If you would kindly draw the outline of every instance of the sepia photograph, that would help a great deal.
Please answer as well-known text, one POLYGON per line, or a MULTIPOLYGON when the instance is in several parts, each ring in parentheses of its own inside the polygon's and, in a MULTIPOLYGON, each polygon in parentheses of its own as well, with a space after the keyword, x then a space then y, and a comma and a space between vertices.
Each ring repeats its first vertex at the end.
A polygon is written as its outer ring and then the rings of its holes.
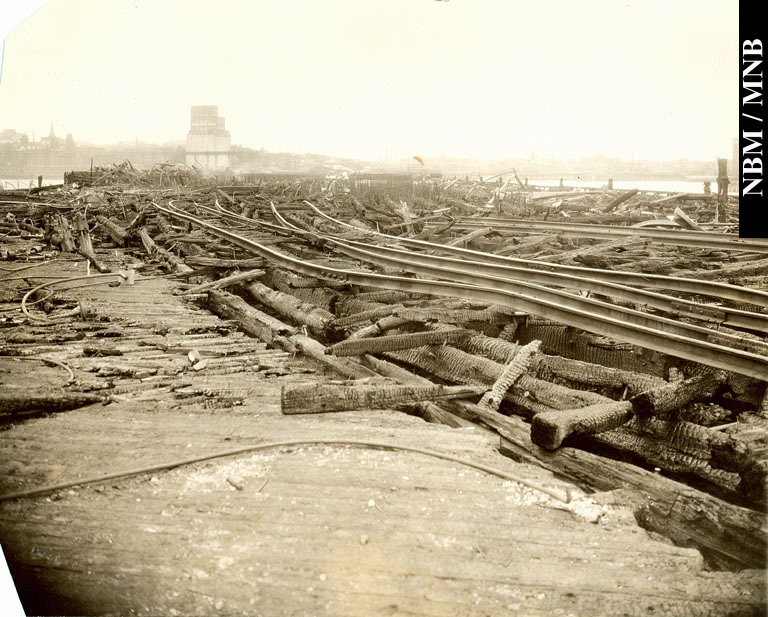
POLYGON ((763 192, 763 39, 736 0, 223 0, 0 0, 0 616, 121 617, 647 617, 761 617, 768 613, 768 228, 763 192))

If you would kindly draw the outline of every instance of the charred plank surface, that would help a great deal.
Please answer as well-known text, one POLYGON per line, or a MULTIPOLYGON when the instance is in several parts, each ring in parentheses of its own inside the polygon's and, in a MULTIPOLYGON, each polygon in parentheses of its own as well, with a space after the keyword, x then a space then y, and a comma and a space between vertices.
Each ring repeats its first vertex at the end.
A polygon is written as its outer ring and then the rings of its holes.
POLYGON ((333 411, 345 411, 359 409, 382 409, 422 401, 479 396, 483 393, 484 388, 469 386, 401 386, 389 384, 375 386, 365 385, 347 386, 323 384, 293 384, 283 386, 281 396, 281 406, 283 414, 323 413, 333 411))

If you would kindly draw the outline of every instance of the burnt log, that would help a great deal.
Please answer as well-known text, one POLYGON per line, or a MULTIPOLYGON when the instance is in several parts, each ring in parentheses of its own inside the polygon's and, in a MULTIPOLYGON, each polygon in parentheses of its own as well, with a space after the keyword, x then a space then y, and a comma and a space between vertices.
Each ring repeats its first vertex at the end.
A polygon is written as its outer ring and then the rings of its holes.
POLYGON ((464 329, 456 328, 456 329, 396 335, 374 338, 350 338, 328 348, 325 352, 338 356, 352 356, 373 353, 380 353, 429 345, 441 345, 455 342, 470 336, 470 332, 464 329))
POLYGON ((191 256, 184 259, 185 263, 190 266, 196 267, 229 269, 236 268, 259 268, 266 266, 266 260, 261 258, 243 259, 224 259, 202 256, 191 256))
POLYGON ((275 336, 289 336, 296 333, 297 329, 282 322, 251 306, 242 298, 228 292, 217 290, 209 290, 207 306, 213 312, 226 319, 232 319, 237 321, 243 330, 266 343, 272 343, 275 336))
POLYGON ((184 295, 199 293, 213 289, 220 289, 251 280, 255 278, 263 277, 265 270, 255 269, 244 272, 235 274, 213 281, 195 286, 188 289, 184 292, 184 295))
MULTIPOLYGON (((471 385, 491 385, 500 378, 505 369, 503 365, 486 358, 467 353, 450 346, 430 346, 392 352, 387 352, 385 356, 396 361, 415 366, 446 381, 471 385)), ((544 381, 527 375, 522 375, 504 398, 516 405, 516 412, 526 416, 531 416, 542 411, 576 408, 599 403, 610 402, 612 400, 595 393, 575 390, 544 381)))
MULTIPOLYGON (((768 545, 764 513, 737 506, 663 476, 627 463, 610 459, 575 448, 566 447, 550 452, 531 442, 529 428, 521 419, 495 414, 496 429, 502 437, 501 452, 518 461, 540 465, 568 479, 586 490, 597 491, 609 491, 622 488, 640 524, 647 529, 662 534, 682 546, 696 546, 711 563, 734 570, 749 568, 765 568, 768 545)), ((466 418, 470 416, 471 406, 463 405, 461 415, 466 418)))
POLYGON ((639 193, 639 189, 632 189, 620 195, 613 200, 605 209, 608 212, 613 210, 620 205, 635 195, 639 193))
MULTIPOLYGON (((209 308, 223 317, 237 321, 244 330, 263 341, 277 346, 290 353, 300 352, 319 361, 342 376, 354 379, 376 377, 377 373, 350 359, 330 356, 325 353, 326 347, 311 337, 297 333, 296 329, 252 307, 241 298, 227 292, 213 290, 208 293, 209 299, 209 308)), ((313 311, 303 311, 303 315, 310 315, 313 311)))
POLYGON ((335 317, 332 313, 300 300, 294 296, 286 293, 274 290, 259 282, 251 282, 244 286, 250 295, 260 303, 271 308, 283 317, 306 326, 315 334, 324 334, 335 317))
POLYGON ((180 274, 187 274, 192 272, 192 269, 186 265, 178 258, 156 244, 149 234, 146 228, 140 228, 139 233, 143 246, 152 259, 159 261, 169 272, 180 274))
POLYGON ((125 246, 130 233, 124 229, 124 228, 105 216, 97 214, 95 218, 98 224, 98 227, 102 229, 105 234, 118 246, 125 246))
POLYGON ((738 490, 752 500, 765 506, 768 495, 768 460, 764 459, 756 462, 741 474, 741 480, 738 487, 738 490))
POLYGON ((359 329, 350 335, 347 340, 364 339, 376 336, 384 332, 401 326, 409 322, 409 320, 395 315, 384 317, 369 325, 359 329))
POLYGON ((428 400, 435 400, 478 396, 482 394, 483 388, 468 386, 447 386, 395 385, 391 384, 377 385, 362 385, 346 386, 334 384, 284 384, 281 391, 281 406, 283 414, 300 414, 334 412, 362 409, 385 409, 404 404, 428 400))
POLYGON ((548 450, 556 450, 566 438, 573 434, 594 434, 613 429, 627 422, 633 416, 633 410, 629 400, 610 403, 598 404, 579 409, 541 413, 534 416, 531 423, 531 438, 534 443, 548 450))
POLYGON ((493 411, 497 411, 503 399, 507 392, 524 373, 528 371, 533 357, 536 353, 540 345, 540 341, 533 341, 518 351, 488 392, 482 398, 479 405, 493 411))
POLYGON ((50 234, 49 238, 52 245, 60 247, 63 252, 74 252, 76 248, 68 222, 61 214, 56 214, 51 218, 50 225, 50 234))
POLYGON ((678 382, 667 384, 644 392, 632 398, 631 402, 636 414, 640 416, 655 416, 664 414, 683 407, 691 402, 707 400, 711 399, 727 378, 727 374, 723 371, 713 371, 700 375, 678 382))
POLYGON ((0 413, 13 415, 32 411, 51 412, 61 412, 79 408, 91 404, 103 402, 103 397, 91 394, 72 392, 55 393, 20 390, 6 388, 0 394, 0 413))

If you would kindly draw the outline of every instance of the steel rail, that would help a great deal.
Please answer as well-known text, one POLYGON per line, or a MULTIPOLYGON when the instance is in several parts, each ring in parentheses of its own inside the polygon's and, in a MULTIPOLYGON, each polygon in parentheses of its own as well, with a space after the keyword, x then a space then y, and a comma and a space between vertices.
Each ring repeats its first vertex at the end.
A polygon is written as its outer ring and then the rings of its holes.
POLYGON ((607 270, 501 256, 470 249, 449 246, 362 229, 331 217, 306 200, 303 202, 323 218, 340 226, 368 235, 382 238, 408 246, 425 250, 439 251, 456 256, 488 263, 523 265, 538 269, 586 274, 590 277, 601 280, 635 284, 644 287, 669 290, 714 297, 752 304, 762 308, 768 306, 768 292, 714 281, 708 281, 661 275, 607 270))
POLYGON ((507 219, 473 219, 463 218, 452 227, 456 230, 469 230, 492 226, 496 231, 518 232, 527 234, 542 233, 556 233, 565 235, 598 239, 614 239, 622 237, 635 237, 665 244, 723 250, 734 250, 748 252, 768 253, 768 242, 758 240, 729 237, 719 232, 676 230, 677 231, 632 227, 570 223, 518 221, 507 219))
MULTIPOLYGON (((609 295, 680 315, 731 327, 739 327, 768 333, 768 314, 758 313, 702 304, 624 285, 573 275, 514 266, 493 264, 409 252, 394 248, 368 244, 339 238, 311 230, 304 230, 286 220, 271 202, 272 215, 285 227, 295 231, 323 237, 327 241, 347 248, 347 254, 355 247, 371 253, 386 254, 405 261, 400 264, 439 265, 475 275, 491 274, 509 279, 545 284, 609 295)), ((216 205, 221 214, 249 223, 253 220, 231 212, 222 207, 217 200, 216 205)), ((457 282, 470 282, 477 285, 477 281, 451 279, 457 282)), ((265 224, 279 231, 281 227, 265 224)), ((499 280, 492 277, 485 281, 499 280)), ((397 265, 403 269, 409 269, 401 265, 397 265)))
POLYGON ((701 320, 716 324, 768 333, 768 314, 752 312, 698 303, 620 284, 566 274, 464 260, 447 257, 421 254, 383 246, 369 245, 349 240, 342 241, 334 238, 326 238, 331 242, 339 246, 342 252, 349 252, 355 247, 371 254, 395 257, 405 264, 415 264, 442 268, 446 271, 458 271, 480 276, 491 274, 497 279, 524 281, 602 294, 665 311, 675 313, 680 316, 701 320))
MULTIPOLYGON (((638 325, 642 325, 665 332, 724 345, 729 347, 765 354, 768 360, 768 343, 756 340, 744 340, 737 336, 635 310, 553 289, 525 281, 452 268, 439 263, 430 262, 431 255, 415 265, 412 254, 405 252, 400 256, 383 256, 379 253, 362 248, 355 247, 335 239, 332 243, 336 250, 362 261, 382 266, 398 268, 412 273, 433 276, 443 280, 480 286, 490 286, 495 289, 499 288, 526 295, 530 294, 539 299, 547 299, 565 306, 591 311, 597 310, 608 316, 638 325)), ((307 232, 293 226, 296 231, 322 241, 323 237, 312 232, 307 232)), ((275 209, 276 216, 283 220, 275 209)))
POLYGON ((271 260, 278 265, 309 276, 350 283, 403 291, 455 297, 507 306, 578 328, 615 338, 639 346, 722 369, 733 371, 768 382, 768 357, 708 342, 688 338, 677 334, 661 332, 643 325, 627 323, 616 318, 597 315, 581 309, 563 306, 555 302, 510 291, 450 282, 399 277, 319 266, 280 252, 186 214, 165 208, 154 203, 154 207, 172 217, 192 223, 237 246, 271 260))
MULTIPOLYGON (((252 219, 223 208, 217 199, 215 203, 217 207, 216 209, 196 203, 195 207, 210 213, 218 218, 227 217, 237 222, 256 227, 262 227, 270 231, 284 235, 289 235, 287 229, 283 226, 277 225, 256 219, 252 219)), ((171 204, 174 200, 170 200, 169 205, 177 211, 186 214, 186 212, 171 204)))
MULTIPOLYGON (((607 231, 626 232, 626 235, 635 235, 637 228, 618 225, 609 225, 597 223, 578 223, 563 221, 541 221, 528 219, 497 217, 484 217, 480 218, 464 216, 457 221, 457 226, 465 223, 472 224, 479 222, 488 222, 494 225, 499 225, 513 227, 521 226, 545 230, 551 228, 566 231, 571 229, 585 231, 607 231)), ((677 230, 655 230, 662 235, 689 235, 693 237, 711 237, 717 239, 725 239, 740 240, 739 236, 730 236, 721 232, 709 231, 700 231, 681 228, 677 230)))

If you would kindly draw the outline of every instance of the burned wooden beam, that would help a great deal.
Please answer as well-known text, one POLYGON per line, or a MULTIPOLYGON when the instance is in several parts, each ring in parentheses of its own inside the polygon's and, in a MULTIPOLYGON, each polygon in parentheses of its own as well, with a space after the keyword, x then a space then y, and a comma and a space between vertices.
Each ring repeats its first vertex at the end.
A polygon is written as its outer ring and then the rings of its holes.
POLYGON ((643 373, 629 371, 552 355, 541 354, 536 358, 535 374, 540 378, 545 379, 560 378, 572 383, 577 383, 595 387, 605 387, 617 389, 626 388, 628 396, 634 396, 654 388, 665 386, 668 382, 661 378, 643 373))
POLYGON ((578 409, 540 413, 535 415, 531 422, 531 438, 534 443, 548 450, 556 450, 566 438, 573 434, 594 434, 613 429, 627 422, 634 414, 630 401, 618 401, 620 402, 603 403, 578 409))
POLYGON ((639 189, 632 189, 620 195, 616 198, 606 207, 606 211, 610 211, 614 209, 632 197, 640 192, 639 189))
POLYGON ((385 409, 405 404, 428 400, 475 397, 482 394, 483 388, 472 386, 448 386, 434 385, 430 386, 385 384, 381 385, 360 385, 348 386, 333 384, 283 384, 281 394, 281 405, 283 414, 300 414, 345 411, 360 409, 385 409))
POLYGON ((192 287, 184 291, 184 295, 200 293, 212 289, 221 289, 252 280, 256 278, 261 278, 266 272, 260 269, 255 269, 244 272, 240 272, 229 276, 192 287))
POLYGON ((31 411, 52 412, 61 412, 79 408, 91 404, 103 402, 103 397, 91 394, 75 392, 64 392, 58 393, 42 392, 5 388, 0 394, 0 413, 12 415, 31 411))
POLYGON ((697 231, 703 231, 701 227, 682 210, 681 208, 677 207, 674 211, 673 216, 675 221, 679 223, 683 227, 697 231))
POLYGON ((675 383, 666 384, 642 393, 632 398, 632 404, 636 414, 640 416, 654 416, 661 415, 680 408, 691 402, 711 399, 715 393, 727 379, 727 374, 723 371, 713 371, 675 383))
POLYGON ((60 246, 61 250, 65 252, 72 252, 76 250, 76 246, 67 220, 60 214, 55 214, 50 218, 49 227, 49 240, 53 246, 60 246))
POLYGON ((454 428, 464 428, 468 427, 479 428, 477 424, 463 418, 439 405, 429 401, 423 401, 404 407, 410 408, 427 422, 445 425, 454 428))
MULTIPOLYGON (((453 347, 445 346, 431 346, 385 353, 386 357, 417 367, 448 382, 491 386, 501 376, 505 369, 503 365, 486 358, 466 353, 453 347)), ((571 389, 523 374, 505 398, 518 406, 517 412, 531 416, 544 410, 578 408, 593 404, 608 402, 612 400, 595 393, 571 389)))
POLYGON ((395 335, 375 338, 351 338, 329 347, 325 352, 338 356, 352 356, 370 353, 380 353, 429 345, 441 345, 455 342, 470 336, 470 332, 460 328, 455 329, 395 335))
POLYGON ((360 340, 376 336, 388 330, 397 328, 409 322, 409 320, 395 315, 390 315, 378 320, 377 321, 354 332, 349 336, 347 340, 360 340))
POLYGON ((289 343, 293 345, 295 349, 320 362, 344 377, 355 379, 370 378, 379 376, 376 372, 366 367, 352 359, 343 357, 336 357, 325 353, 326 347, 318 341, 308 336, 300 334, 295 334, 288 338, 289 343))
POLYGON ((538 341, 533 341, 520 349, 514 356, 510 363, 494 383, 490 390, 483 395, 479 405, 493 411, 497 411, 503 399, 507 392, 513 385, 529 368, 533 357, 537 352, 541 343, 538 341))
POLYGON ((272 289, 259 282, 251 282, 244 286, 252 298, 274 310, 283 317, 307 326, 313 332, 317 334, 323 334, 335 318, 332 313, 300 300, 292 295, 272 289))
MULTIPOLYGON (((377 373, 348 358, 336 358, 325 353, 326 347, 311 337, 298 333, 297 329, 267 315, 251 306, 241 298, 227 292, 212 290, 208 292, 210 309, 220 315, 238 322, 244 330, 263 341, 280 347, 286 351, 293 353, 298 351, 319 361, 344 377, 355 378, 377 377, 377 373)), ((313 314, 312 310, 301 313, 305 315, 313 314)))
POLYGON ((642 527, 669 537, 677 544, 698 547, 710 561, 728 569, 765 568, 768 544, 763 513, 737 506, 658 474, 627 463, 610 459, 575 448, 564 447, 551 453, 531 442, 529 427, 520 418, 495 415, 498 431, 502 437, 501 452, 518 461, 541 465, 585 488, 595 491, 610 491, 621 488, 642 527))
POLYGON ((618 428, 590 436, 590 443, 605 446, 614 451, 685 478, 699 485, 705 485, 711 492, 732 499, 738 499, 737 486, 740 478, 737 473, 719 469, 713 465, 711 458, 711 447, 709 441, 696 435, 696 428, 706 432, 711 430, 693 425, 686 427, 679 423, 659 421, 653 418, 645 419, 635 417, 618 428))
POLYGON ((447 246, 462 246, 464 247, 474 240, 494 233, 494 229, 491 227, 480 228, 466 233, 444 244, 447 246))
POLYGON ((178 258, 156 244, 145 228, 140 228, 139 235, 143 245, 150 257, 161 262, 165 268, 171 272, 179 274, 184 274, 191 273, 192 269, 186 265, 178 258))
POLYGON ((130 233, 112 220, 102 215, 96 215, 95 219, 96 219, 99 228, 103 229, 104 233, 118 246, 125 246, 130 233))
POLYGON ((217 290, 209 290, 208 295, 208 308, 223 318, 236 320, 246 332, 267 343, 271 343, 275 336, 289 336, 296 333, 297 329, 282 322, 251 306, 242 298, 228 292, 217 290))
POLYGON ((351 326, 368 321, 377 320, 395 314, 401 308, 405 307, 401 304, 393 304, 395 305, 384 306, 373 308, 355 313, 349 314, 343 317, 336 317, 331 323, 332 328, 337 329, 351 326))
POLYGON ((73 225, 74 231, 77 232, 79 242, 78 243, 80 249, 86 253, 93 254, 94 250, 86 217, 83 211, 75 212, 73 225))
MULTIPOLYGON (((544 354, 539 352, 534 358, 531 368, 532 375, 545 380, 551 380, 555 377, 574 383, 597 387, 607 387, 617 389, 627 388, 627 393, 631 396, 668 384, 664 379, 643 373, 623 370, 564 357, 544 354)), ((486 336, 474 331, 473 335, 454 344, 457 348, 472 354, 483 356, 500 363, 508 363, 521 347, 501 338, 486 336)), ((508 331, 516 330, 514 321, 508 331)))
POLYGON ((96 270, 101 273, 110 273, 112 270, 97 257, 95 253, 89 251, 82 246, 77 248, 77 253, 89 260, 96 270))
POLYGON ((496 324, 507 323, 510 319, 510 312, 491 307, 482 310, 464 309, 455 309, 439 307, 417 308, 403 307, 393 311, 394 315, 410 321, 421 322, 437 322, 443 324, 447 323, 456 324, 474 321, 496 324))
POLYGON ((190 266, 197 267, 230 269, 235 268, 263 268, 267 263, 263 258, 237 259, 224 259, 202 256, 189 256, 185 258, 185 263, 190 266))

